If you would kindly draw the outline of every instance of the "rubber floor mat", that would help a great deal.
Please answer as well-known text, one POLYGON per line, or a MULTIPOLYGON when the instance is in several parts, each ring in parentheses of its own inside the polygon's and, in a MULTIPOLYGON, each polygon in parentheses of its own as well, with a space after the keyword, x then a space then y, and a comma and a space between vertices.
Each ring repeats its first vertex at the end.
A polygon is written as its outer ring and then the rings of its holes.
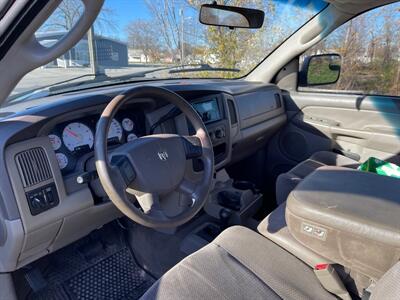
POLYGON ((27 299, 50 300, 88 300, 95 299, 120 300, 137 299, 141 297, 154 282, 155 280, 136 264, 131 252, 127 245, 123 236, 118 230, 108 228, 100 230, 77 242, 31 265, 27 270, 35 270, 35 274, 40 274, 40 279, 30 278, 31 282, 37 281, 46 283, 44 287, 37 289, 28 295, 27 299))

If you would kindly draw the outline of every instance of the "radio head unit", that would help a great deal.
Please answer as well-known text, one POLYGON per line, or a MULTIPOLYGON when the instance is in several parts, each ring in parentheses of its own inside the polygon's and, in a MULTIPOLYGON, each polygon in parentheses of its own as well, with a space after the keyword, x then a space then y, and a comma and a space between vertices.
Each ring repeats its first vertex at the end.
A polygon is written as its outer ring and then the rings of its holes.
POLYGON ((205 124, 221 120, 223 118, 222 117, 218 103, 217 99, 216 97, 209 100, 198 102, 192 104, 194 109, 195 109, 202 119, 205 124))

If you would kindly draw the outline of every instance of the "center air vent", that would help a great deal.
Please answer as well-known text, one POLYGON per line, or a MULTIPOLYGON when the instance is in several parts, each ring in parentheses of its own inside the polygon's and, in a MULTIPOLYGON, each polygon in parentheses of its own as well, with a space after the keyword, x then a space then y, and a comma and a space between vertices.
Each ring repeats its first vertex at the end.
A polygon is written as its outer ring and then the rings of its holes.
POLYGON ((21 152, 16 155, 16 161, 17 165, 24 187, 30 187, 40 183, 48 180, 52 178, 52 174, 48 159, 45 152, 43 148, 37 147, 21 152))

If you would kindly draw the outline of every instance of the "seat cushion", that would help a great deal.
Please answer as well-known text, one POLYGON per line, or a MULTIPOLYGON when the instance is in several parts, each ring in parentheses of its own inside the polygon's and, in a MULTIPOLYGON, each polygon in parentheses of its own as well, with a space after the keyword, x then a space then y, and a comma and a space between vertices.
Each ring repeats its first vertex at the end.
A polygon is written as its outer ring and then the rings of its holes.
POLYGON ((379 279, 375 286, 372 288, 372 292, 370 300, 391 299, 399 299, 400 291, 400 262, 397 262, 389 271, 385 273, 383 277, 379 279))
POLYGON ((324 166, 338 166, 352 168, 356 168, 359 166, 359 162, 342 155, 327 151, 321 151, 315 153, 308 159, 300 163, 293 168, 289 171, 278 176, 276 184, 276 200, 278 205, 279 205, 286 201, 289 194, 297 185, 303 179, 308 175, 318 168, 324 166))
POLYGON ((332 295, 324 290, 315 276, 312 269, 295 257, 264 237, 244 227, 236 226, 227 229, 216 238, 213 242, 186 258, 160 278, 144 295, 142 299, 337 299, 332 295))

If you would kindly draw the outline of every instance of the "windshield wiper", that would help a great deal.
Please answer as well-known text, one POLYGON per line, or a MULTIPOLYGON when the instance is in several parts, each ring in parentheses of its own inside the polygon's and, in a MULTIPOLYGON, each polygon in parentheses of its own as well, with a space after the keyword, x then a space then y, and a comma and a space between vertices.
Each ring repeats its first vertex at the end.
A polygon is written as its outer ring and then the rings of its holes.
POLYGON ((175 69, 171 69, 168 73, 171 74, 187 72, 191 72, 208 71, 213 71, 232 72, 240 72, 240 69, 234 68, 214 67, 211 66, 207 64, 201 64, 197 65, 187 65, 183 67, 192 67, 190 68, 180 68, 179 70, 179 66, 175 71, 175 69))
POLYGON ((79 76, 64 80, 45 86, 40 87, 30 90, 19 93, 8 98, 6 103, 14 103, 32 99, 48 96, 51 94, 52 88, 62 85, 64 89, 66 83, 69 83, 82 78, 90 77, 94 77, 94 79, 81 81, 78 83, 70 86, 76 86, 101 79, 108 78, 105 74, 85 74, 79 76))
POLYGON ((213 67, 208 64, 187 64, 185 65, 181 65, 166 67, 150 70, 145 71, 137 73, 134 73, 135 75, 141 73, 143 76, 151 73, 159 71, 168 70, 168 73, 171 74, 187 72, 211 71, 235 72, 240 72, 240 69, 234 68, 213 67))
MULTIPOLYGON (((124 80, 128 80, 134 78, 142 78, 149 74, 161 71, 168 71, 168 74, 171 74, 187 72, 210 71, 236 72, 240 72, 240 69, 232 68, 219 68, 213 67, 208 64, 188 64, 184 65, 179 65, 164 67, 156 68, 148 70, 133 73, 116 77, 110 77, 111 80, 115 80, 119 81, 124 82, 124 80)), ((165 78, 159 78, 162 79, 167 79, 165 78)))

